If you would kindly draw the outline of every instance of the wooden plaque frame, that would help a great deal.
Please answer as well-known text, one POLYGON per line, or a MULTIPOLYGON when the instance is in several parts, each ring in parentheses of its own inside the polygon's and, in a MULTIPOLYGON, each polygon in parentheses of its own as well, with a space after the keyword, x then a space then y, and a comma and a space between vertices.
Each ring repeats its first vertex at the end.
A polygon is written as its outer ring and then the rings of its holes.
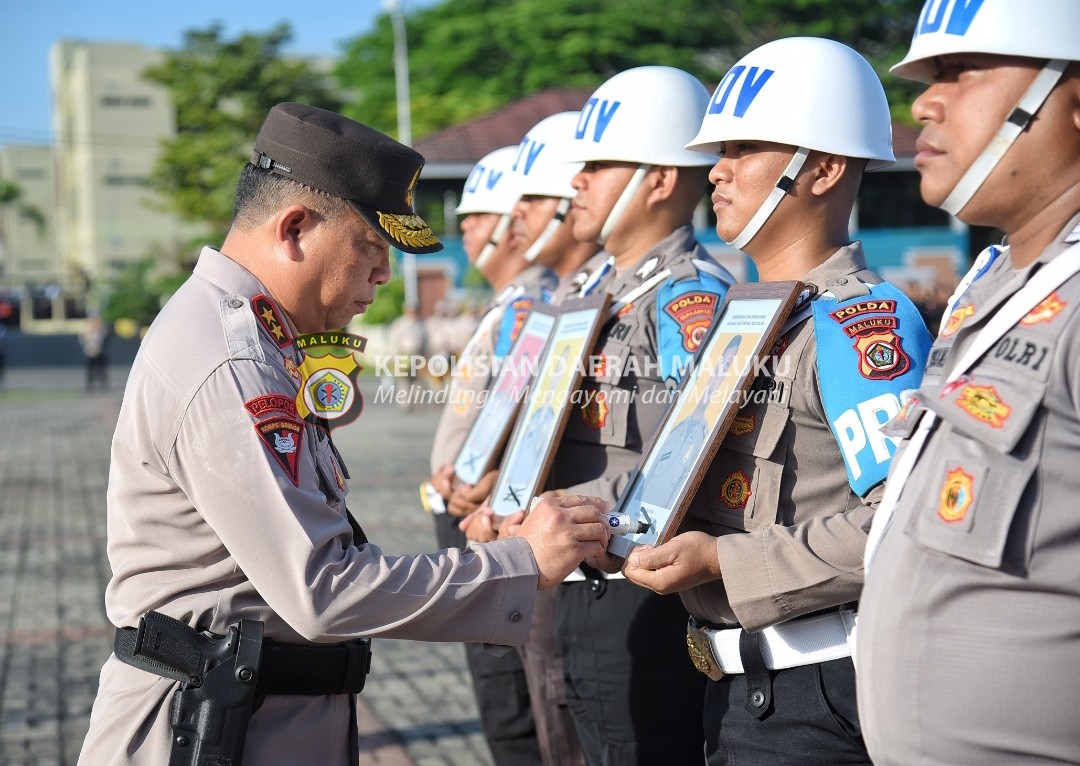
POLYGON ((643 544, 660 545, 674 537, 703 478, 764 360, 772 351, 804 285, 796 281, 735 284, 731 287, 677 392, 611 513, 626 514, 650 525, 646 532, 611 537, 608 551, 624 557, 636 546, 643 544))
POLYGON ((504 445, 520 406, 557 321, 558 308, 549 304, 537 304, 532 308, 509 353, 501 361, 497 377, 487 392, 486 400, 464 443, 454 464, 456 478, 467 484, 476 484, 495 464, 500 451, 504 445))
POLYGON ((512 434, 489 502, 496 515, 505 516, 527 507, 539 488, 543 488, 570 413, 572 395, 579 387, 583 377, 585 360, 594 350, 602 327, 608 319, 607 312, 611 299, 609 294, 603 293, 563 302, 523 407, 512 434))

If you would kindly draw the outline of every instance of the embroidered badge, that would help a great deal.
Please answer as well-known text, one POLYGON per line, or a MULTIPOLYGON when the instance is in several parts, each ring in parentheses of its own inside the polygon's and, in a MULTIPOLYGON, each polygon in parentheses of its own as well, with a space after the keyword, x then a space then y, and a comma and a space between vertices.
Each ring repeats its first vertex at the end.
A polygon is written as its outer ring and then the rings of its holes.
POLYGON ((259 418, 270 412, 281 412, 298 418, 296 405, 294 397, 278 394, 269 394, 253 398, 244 403, 245 408, 255 417, 259 418))
POLYGON ((284 368, 288 375, 299 385, 302 383, 303 378, 295 362, 290 358, 284 358, 284 368))
POLYGON ((875 330, 894 330, 898 325, 898 319, 894 316, 888 315, 863 318, 852 323, 842 328, 849 338, 854 338, 858 335, 875 330))
POLYGON ((975 314, 975 308, 972 304, 955 309, 950 315, 945 326, 940 333, 940 337, 949 337, 953 335, 967 318, 975 314))
POLYGON ((941 490, 939 504, 937 511, 938 516, 947 523, 955 523, 963 520, 974 501, 973 488, 974 477, 959 468, 948 472, 945 482, 941 490))
POLYGON ((829 314, 838 323, 843 324, 858 316, 872 313, 879 314, 893 314, 896 310, 896 300, 872 300, 859 302, 837 309, 829 314))
POLYGON ((749 415, 738 415, 735 417, 731 427, 731 435, 739 437, 752 433, 756 426, 756 414, 749 415))
POLYGON ((620 318, 627 314, 634 308, 634 304, 632 302, 627 304, 618 310, 615 315, 616 318, 620 318))
POLYGON ((258 321, 273 338, 279 347, 284 348, 291 344, 291 339, 274 303, 264 294, 260 294, 251 299, 251 305, 258 321))
POLYGON ((295 399, 299 417, 306 418, 310 413, 325 421, 328 428, 333 429, 350 423, 357 419, 363 410, 363 398, 356 379, 362 369, 355 356, 366 347, 366 337, 347 333, 324 333, 298 336, 295 343, 305 356, 299 368, 303 381, 295 399))
POLYGON ((718 299, 716 295, 708 292, 689 292, 681 295, 671 301, 664 307, 664 311, 674 319, 680 326, 683 336, 683 348, 689 352, 694 352, 699 346, 710 324, 718 299))
POLYGON ((597 430, 601 429, 606 423, 607 418, 609 414, 609 408, 606 402, 606 397, 604 391, 595 391, 595 396, 588 396, 586 402, 581 405, 582 418, 586 426, 592 429, 597 430))
POLYGON ((967 385, 955 401, 958 406, 974 418, 996 429, 1003 427, 1011 412, 1011 407, 1003 402, 995 388, 991 386, 985 386, 967 385))
POLYGON ((602 353, 589 356, 589 376, 593 378, 602 378, 606 376, 608 371, 608 358, 602 353))
POLYGON ((1020 324, 1024 326, 1031 326, 1043 322, 1049 323, 1069 304, 1061 300, 1057 292, 1055 291, 1030 311, 1024 318, 1020 320, 1020 324))
POLYGON ((724 481, 720 489, 720 501, 728 508, 733 510, 744 508, 751 494, 750 485, 750 477, 740 469, 729 475, 724 481))
POLYGON ((532 310, 535 301, 530 297, 522 297, 513 301, 510 308, 513 313, 513 324, 510 333, 510 343, 514 342, 517 338, 528 317, 532 310))
POLYGON ((859 353, 859 371, 862 376, 871 380, 891 380, 907 372, 911 365, 910 359, 902 347, 902 338, 893 331, 884 330, 867 332, 857 336, 853 346, 859 353))
POLYGON ((283 416, 256 423, 255 428, 260 438, 294 485, 299 487, 299 456, 303 438, 304 428, 303 422, 297 418, 283 416))

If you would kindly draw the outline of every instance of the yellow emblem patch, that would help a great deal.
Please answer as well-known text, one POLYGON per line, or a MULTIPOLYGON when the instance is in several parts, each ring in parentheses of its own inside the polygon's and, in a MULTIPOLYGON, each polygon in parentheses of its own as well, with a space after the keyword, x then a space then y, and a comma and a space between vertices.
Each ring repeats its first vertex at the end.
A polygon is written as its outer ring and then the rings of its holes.
POLYGON ((1061 300, 1057 292, 1055 291, 1030 311, 1019 323, 1024 326, 1030 326, 1044 322, 1049 323, 1069 304, 1061 300))
POLYGON ((941 490, 937 514, 944 521, 948 523, 955 523, 963 520, 972 504, 974 499, 973 488, 974 477, 959 468, 948 472, 945 482, 941 490))
POLYGON ((940 337, 949 337, 955 333, 966 319, 975 314, 975 307, 971 305, 958 308, 951 313, 945 327, 940 332, 940 337))
POLYGON ((731 429, 732 436, 744 436, 752 432, 756 425, 756 415, 737 415, 734 420, 731 429))
POLYGON ((987 386, 967 385, 962 390, 959 397, 955 401, 958 406, 974 418, 994 428, 1001 428, 1011 413, 1011 407, 1003 402, 995 387, 987 386))
POLYGON ((751 481, 750 477, 740 469, 729 475, 724 481, 720 490, 720 501, 730 509, 734 510, 744 508, 751 495, 750 485, 751 481))

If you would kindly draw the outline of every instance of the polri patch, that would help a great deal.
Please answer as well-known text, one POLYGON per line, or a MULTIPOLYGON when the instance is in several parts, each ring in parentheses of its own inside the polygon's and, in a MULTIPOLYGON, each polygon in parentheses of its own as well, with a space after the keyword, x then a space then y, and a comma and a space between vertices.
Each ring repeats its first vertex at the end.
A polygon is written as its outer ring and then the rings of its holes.
POLYGON ((257 319, 275 341, 279 347, 284 348, 290 345, 292 341, 274 303, 264 294, 260 294, 251 299, 251 305, 257 319))
POLYGON ((974 500, 973 488, 974 477, 961 469, 957 468, 948 472, 946 479, 939 494, 939 505, 936 514, 944 521, 951 524, 959 522, 964 519, 974 500))
POLYGON ((736 470, 727 476, 720 487, 719 500, 728 508, 734 510, 744 508, 752 493, 750 487, 751 479, 743 470, 736 470))
POLYGON ((862 376, 870 380, 891 380, 904 374, 911 368, 911 360, 902 347, 902 337, 890 330, 870 330, 855 336, 853 347, 859 352, 859 371, 862 376))
POLYGON ((967 385, 961 392, 955 403, 970 416, 996 429, 1001 429, 1009 416, 1012 408, 1002 400, 995 387, 989 386, 967 385))
POLYGON ((295 486, 299 486, 300 455, 304 431, 304 423, 297 418, 286 416, 279 416, 256 423, 255 428, 261 440, 295 486))
POLYGON ((719 299, 717 295, 709 292, 687 292, 673 299, 664 307, 664 311, 678 323, 682 332, 682 345, 687 352, 696 352, 710 324, 719 299))

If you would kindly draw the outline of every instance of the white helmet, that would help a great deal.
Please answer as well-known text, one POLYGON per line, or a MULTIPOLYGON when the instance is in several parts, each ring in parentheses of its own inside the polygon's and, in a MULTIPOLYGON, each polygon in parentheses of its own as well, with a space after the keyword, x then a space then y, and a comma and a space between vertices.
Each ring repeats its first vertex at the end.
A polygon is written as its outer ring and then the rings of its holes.
POLYGON ((1058 82, 1069 62, 1080 60, 1080 2, 1076 0, 998 0, 973 2, 968 0, 927 0, 920 15, 910 48, 905 58, 890 70, 898 76, 930 83, 936 70, 935 57, 957 53, 979 53, 1032 58, 1048 60, 995 135, 939 207, 958 216, 1017 138, 1024 130, 1058 82))
POLYGON ((584 163, 563 161, 563 157, 577 127, 580 111, 567 111, 548 116, 531 128, 521 141, 511 167, 516 179, 516 185, 519 195, 535 195, 566 198, 571 198, 576 194, 570 182, 584 163))
POLYGON ((768 197, 742 231, 727 243, 741 250, 751 241, 786 195, 811 150, 868 160, 867 170, 877 170, 894 164, 890 110, 881 82, 870 64, 858 52, 836 41, 821 38, 795 37, 768 42, 746 55, 723 77, 709 103, 697 135, 686 147, 699 151, 717 153, 722 142, 741 140, 769 141, 797 147, 795 154, 768 197))
POLYGON ((490 239, 477 257, 475 264, 476 268, 483 268, 509 229, 512 211, 520 196, 516 188, 516 180, 511 169, 518 150, 518 146, 507 146, 493 151, 483 157, 473 168, 466 180, 461 200, 455 212, 460 215, 476 213, 494 213, 500 216, 490 239))
POLYGON ((721 80, 710 100, 697 134, 686 147, 699 151, 717 153, 722 142, 736 140, 767 141, 868 160, 867 170, 876 170, 894 164, 890 110, 882 84, 871 65, 856 51, 829 38, 793 37, 766 43, 743 57, 721 80))
POLYGON ((508 146, 494 150, 479 160, 470 172, 464 186, 460 202, 455 211, 459 215, 474 213, 494 213, 509 216, 520 195, 515 188, 515 180, 511 169, 518 150, 518 146, 508 146))
POLYGON ((683 148, 696 129, 709 98, 709 92, 697 78, 680 69, 663 66, 643 66, 624 71, 611 77, 594 92, 583 107, 569 147, 564 158, 568 161, 620 161, 652 165, 677 166, 707 166, 713 162, 683 148))
POLYGON ((891 68, 891 72, 901 77, 930 83, 936 68, 932 59, 938 56, 955 53, 981 53, 1042 59, 1080 60, 1080 2, 1073 0, 987 0, 980 2, 957 0, 927 0, 920 15, 909 51, 902 61, 891 68))
POLYGON ((575 193, 571 181, 584 165, 580 162, 564 162, 562 157, 576 130, 580 113, 576 111, 566 111, 546 117, 529 130, 520 144, 512 167, 518 192, 521 196, 534 195, 559 198, 559 203, 552 218, 522 256, 529 262, 535 261, 565 220, 575 193))
POLYGON ((639 167, 628 183, 603 224, 598 241, 602 246, 617 226, 651 166, 704 167, 712 164, 712 160, 685 149, 685 143, 694 134, 710 94, 699 80, 683 70, 664 66, 643 66, 624 71, 610 78, 595 91, 583 107, 569 147, 563 158, 567 161, 616 161, 638 163, 639 167))

